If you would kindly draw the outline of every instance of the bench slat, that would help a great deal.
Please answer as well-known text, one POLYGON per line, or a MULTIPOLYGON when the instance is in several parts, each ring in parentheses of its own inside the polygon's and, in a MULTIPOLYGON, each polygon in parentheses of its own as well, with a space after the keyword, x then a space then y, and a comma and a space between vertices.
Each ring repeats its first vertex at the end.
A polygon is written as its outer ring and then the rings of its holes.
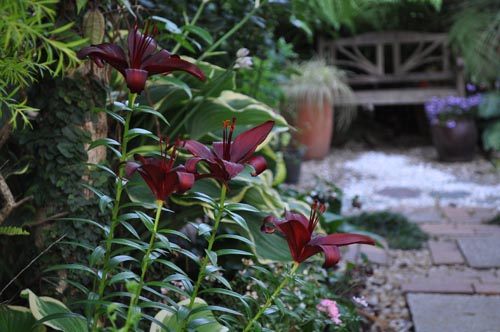
MULTIPOLYGON (((356 99, 356 105, 372 105, 376 106, 387 105, 417 105, 425 103, 428 100, 433 97, 445 97, 455 95, 457 95, 457 90, 452 88, 440 87, 434 88, 409 88, 395 89, 373 90, 359 90, 354 92, 356 99)), ((340 99, 334 102, 337 106, 346 104, 340 99)))

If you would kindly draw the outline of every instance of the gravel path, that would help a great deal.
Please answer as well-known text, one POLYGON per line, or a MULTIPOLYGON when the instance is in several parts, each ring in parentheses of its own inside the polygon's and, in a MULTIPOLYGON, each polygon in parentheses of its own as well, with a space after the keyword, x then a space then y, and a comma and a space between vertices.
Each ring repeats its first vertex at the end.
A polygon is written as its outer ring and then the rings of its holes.
MULTIPOLYGON (((351 144, 348 148, 334 149, 328 157, 321 161, 308 161, 303 164, 300 187, 314 189, 317 178, 333 182, 343 190, 344 194, 343 210, 344 214, 359 213, 359 209, 352 209, 351 202, 355 196, 359 196, 363 211, 391 209, 454 206, 472 208, 487 208, 500 210, 500 170, 496 170, 490 162, 478 155, 473 161, 460 163, 443 163, 437 161, 435 149, 431 146, 410 148, 367 150, 360 145, 351 144)), ((425 276, 430 270, 434 269, 428 249, 406 251, 398 250, 388 250, 389 265, 375 266, 373 276, 369 277, 366 283, 366 289, 362 292, 369 304, 369 311, 388 325, 374 324, 370 331, 392 331, 403 332, 413 331, 413 324, 406 300, 400 285, 417 276, 425 276)), ((445 270, 463 270, 464 266, 441 266, 445 270)))
POLYGON ((444 205, 451 205, 473 207, 496 207, 500 210, 500 171, 495 169, 490 162, 480 156, 469 162, 443 163, 437 161, 435 149, 431 146, 403 149, 365 150, 360 146, 352 145, 348 148, 334 149, 328 157, 321 161, 308 161, 303 164, 301 180, 299 185, 304 188, 313 187, 316 177, 333 182, 344 191, 344 208, 349 209, 350 203, 355 196, 359 196, 365 210, 381 210, 400 206, 409 207, 433 206, 437 203, 444 205))

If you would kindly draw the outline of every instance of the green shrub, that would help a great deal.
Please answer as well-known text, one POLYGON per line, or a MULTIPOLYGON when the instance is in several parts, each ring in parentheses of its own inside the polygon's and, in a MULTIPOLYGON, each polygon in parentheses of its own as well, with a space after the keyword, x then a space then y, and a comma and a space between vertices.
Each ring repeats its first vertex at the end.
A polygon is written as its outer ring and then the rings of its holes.
POLYGON ((400 214, 387 211, 381 211, 379 212, 363 213, 359 215, 353 216, 346 218, 346 221, 350 224, 360 229, 374 233, 379 235, 385 237, 390 248, 407 250, 414 249, 418 249, 422 248, 423 243, 428 239, 428 235, 421 230, 417 225, 411 222, 404 216, 400 214))

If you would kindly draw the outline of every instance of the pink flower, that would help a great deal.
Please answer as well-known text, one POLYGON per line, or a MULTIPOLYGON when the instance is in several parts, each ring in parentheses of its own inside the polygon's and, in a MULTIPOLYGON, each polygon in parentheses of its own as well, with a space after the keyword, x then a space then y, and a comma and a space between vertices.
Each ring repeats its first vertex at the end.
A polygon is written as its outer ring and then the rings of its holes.
POLYGON ((336 302, 332 300, 326 299, 324 299, 320 301, 320 303, 316 306, 317 310, 328 313, 328 315, 336 325, 343 323, 340 319, 341 314, 340 313, 336 302))

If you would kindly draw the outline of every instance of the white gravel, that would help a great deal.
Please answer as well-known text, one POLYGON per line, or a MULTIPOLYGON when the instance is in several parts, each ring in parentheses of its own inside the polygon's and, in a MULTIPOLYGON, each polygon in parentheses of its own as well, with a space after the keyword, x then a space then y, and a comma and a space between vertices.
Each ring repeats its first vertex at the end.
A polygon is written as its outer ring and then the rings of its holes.
POLYGON ((308 161, 303 164, 301 182, 302 187, 313 187, 314 177, 334 182, 343 190, 345 202, 344 207, 348 207, 355 196, 359 196, 365 210, 379 210, 402 206, 411 207, 434 206, 435 204, 493 208, 500 210, 500 172, 494 168, 492 164, 478 155, 472 162, 441 163, 436 160, 435 152, 432 147, 422 147, 403 150, 399 149, 371 151, 355 146, 345 149, 334 149, 328 157, 321 161, 308 161), (392 190, 397 189, 413 192, 413 197, 393 197, 381 194, 381 189, 392 190))

